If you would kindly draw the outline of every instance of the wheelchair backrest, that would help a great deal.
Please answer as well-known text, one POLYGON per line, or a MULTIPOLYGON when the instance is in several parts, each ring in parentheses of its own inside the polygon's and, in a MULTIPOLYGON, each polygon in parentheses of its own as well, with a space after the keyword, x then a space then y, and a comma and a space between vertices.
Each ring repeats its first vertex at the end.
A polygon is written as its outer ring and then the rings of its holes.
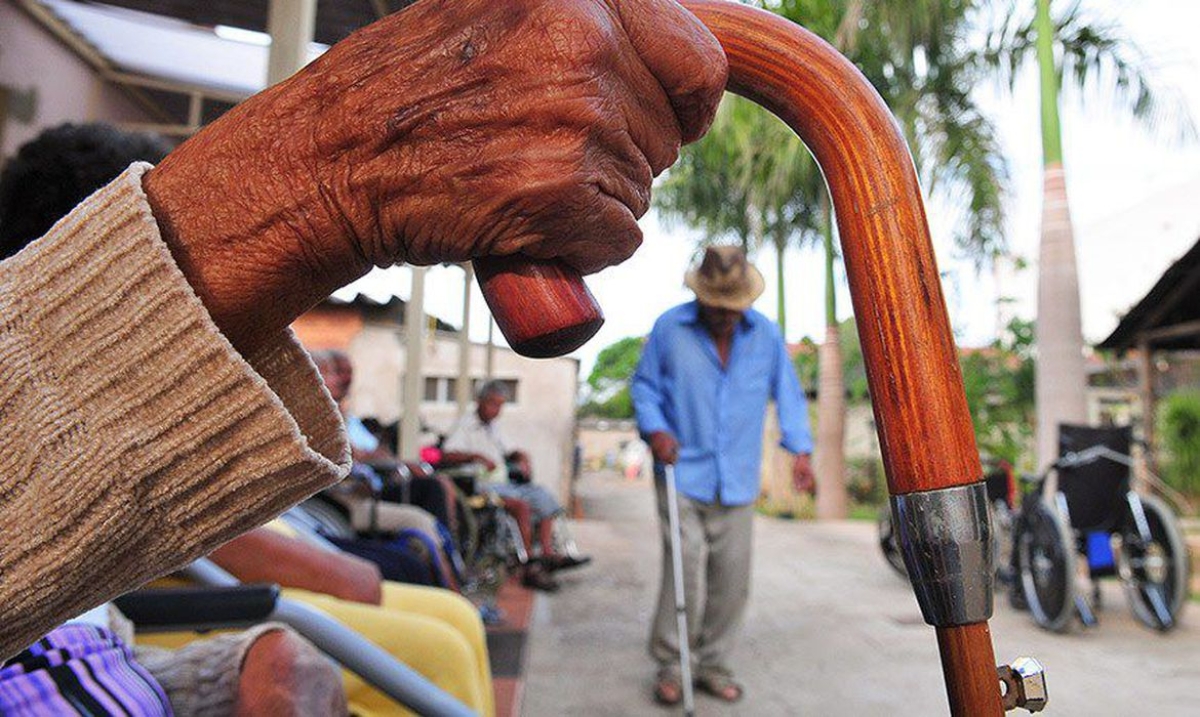
POLYGON ((1015 484, 1011 465, 1005 461, 999 460, 984 460, 983 465, 986 490, 989 503, 1001 501, 1011 509, 1015 508, 1015 484))
MULTIPOLYGON (((1071 467, 1063 467, 1058 470, 1058 488, 1066 497, 1072 528, 1082 531, 1112 530, 1121 516, 1126 494, 1130 487, 1130 472, 1129 467, 1105 457, 1087 463, 1071 467)), ((1061 424, 1059 428, 1059 458, 1100 445, 1124 456, 1130 455, 1132 440, 1131 427, 1096 427, 1061 424)))

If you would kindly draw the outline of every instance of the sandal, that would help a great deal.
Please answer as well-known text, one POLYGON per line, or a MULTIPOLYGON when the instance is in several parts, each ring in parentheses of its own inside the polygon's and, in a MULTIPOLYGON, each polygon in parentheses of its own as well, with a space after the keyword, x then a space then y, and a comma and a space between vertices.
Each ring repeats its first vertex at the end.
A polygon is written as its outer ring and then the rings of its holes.
POLYGON ((527 566, 522 581, 523 586, 536 590, 539 590, 550 593, 556 592, 560 586, 558 582, 547 572, 543 571, 539 566, 532 564, 527 566))
POLYGON ((678 705, 682 701, 683 693, 682 681, 678 672, 670 668, 665 668, 659 671, 655 682, 653 694, 655 702, 661 705, 668 706, 678 705))
POLYGON ((567 570, 587 565, 592 560, 590 556, 556 555, 542 556, 540 560, 545 569, 552 572, 567 570))
POLYGON ((695 681, 696 686, 711 696, 728 703, 735 703, 740 701, 744 694, 744 687, 732 677, 730 673, 714 671, 698 675, 695 681))

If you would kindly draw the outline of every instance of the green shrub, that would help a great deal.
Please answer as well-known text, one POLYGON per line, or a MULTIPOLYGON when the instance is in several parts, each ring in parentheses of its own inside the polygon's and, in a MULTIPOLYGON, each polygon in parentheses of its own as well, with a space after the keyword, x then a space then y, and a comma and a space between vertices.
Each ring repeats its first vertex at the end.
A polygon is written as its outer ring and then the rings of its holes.
POLYGON ((1162 403, 1160 425, 1162 445, 1166 452, 1163 464, 1166 481, 1173 487, 1189 495, 1200 495, 1200 391, 1185 391, 1172 394, 1162 403))
POLYGON ((846 487, 849 498, 855 504, 874 506, 887 502, 888 492, 882 461, 878 458, 851 458, 846 461, 846 487))

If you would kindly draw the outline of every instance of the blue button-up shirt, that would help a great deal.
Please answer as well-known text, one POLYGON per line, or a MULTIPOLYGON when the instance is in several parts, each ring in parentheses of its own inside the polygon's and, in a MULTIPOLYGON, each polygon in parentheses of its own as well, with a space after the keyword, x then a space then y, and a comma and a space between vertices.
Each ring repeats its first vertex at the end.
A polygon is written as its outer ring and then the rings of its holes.
POLYGON ((746 311, 734 331, 728 365, 722 366, 713 339, 700 320, 696 301, 670 309, 658 319, 647 341, 630 387, 640 433, 645 437, 662 430, 674 434, 680 445, 676 474, 678 490, 696 501, 732 506, 752 503, 758 496, 765 411, 770 398, 776 401, 782 435, 781 446, 794 453, 812 453, 812 441, 805 398, 776 325, 753 309, 746 311))

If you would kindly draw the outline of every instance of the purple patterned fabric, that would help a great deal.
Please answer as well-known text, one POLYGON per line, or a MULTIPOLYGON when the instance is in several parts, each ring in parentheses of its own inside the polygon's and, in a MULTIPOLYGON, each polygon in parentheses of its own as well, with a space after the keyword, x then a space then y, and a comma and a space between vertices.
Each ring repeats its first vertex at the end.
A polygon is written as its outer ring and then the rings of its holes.
POLYGON ((0 667, 0 714, 19 717, 41 717, 45 715, 128 715, 132 717, 157 717, 172 714, 168 699, 160 686, 148 672, 135 661, 131 648, 109 630, 86 624, 68 624, 58 628, 0 667))

